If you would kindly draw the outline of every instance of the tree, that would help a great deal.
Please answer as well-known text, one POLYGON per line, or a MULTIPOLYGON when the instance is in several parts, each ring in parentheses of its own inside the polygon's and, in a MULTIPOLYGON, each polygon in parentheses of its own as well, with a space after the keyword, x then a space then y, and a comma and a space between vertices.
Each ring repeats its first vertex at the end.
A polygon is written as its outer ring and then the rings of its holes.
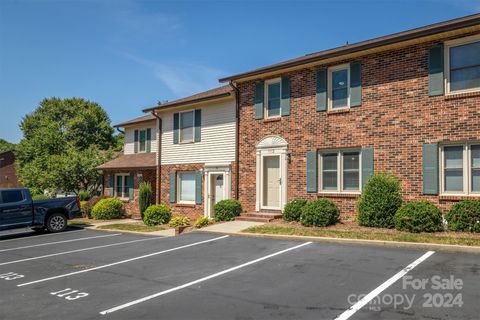
POLYGON ((17 146, 16 151, 17 167, 20 179, 26 187, 43 190, 58 190, 77 193, 81 190, 95 190, 101 182, 101 176, 95 167, 111 159, 113 155, 112 150, 116 144, 109 118, 104 109, 97 103, 78 98, 61 99, 57 97, 43 100, 34 112, 25 116, 20 125, 24 137, 17 146))
POLYGON ((0 138, 0 153, 7 151, 14 150, 15 146, 15 145, 5 140, 0 138))

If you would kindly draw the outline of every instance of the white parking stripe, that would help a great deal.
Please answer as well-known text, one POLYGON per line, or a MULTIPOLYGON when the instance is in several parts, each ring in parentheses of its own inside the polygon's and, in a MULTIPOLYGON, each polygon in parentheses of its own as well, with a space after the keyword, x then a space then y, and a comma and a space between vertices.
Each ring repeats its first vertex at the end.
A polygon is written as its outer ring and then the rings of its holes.
POLYGON ((4 252, 29 248, 44 246, 71 242, 100 238, 111 237, 121 235, 121 233, 116 233, 118 234, 111 234, 98 236, 79 238, 66 240, 53 242, 49 242, 40 244, 26 246, 11 248, 5 249, 1 249, 0 252, 4 252))
POLYGON ((382 292, 404 276, 405 275, 414 268, 435 253, 434 251, 428 251, 423 255, 419 258, 406 267, 386 281, 374 290, 372 291, 340 315, 334 319, 336 320, 346 320, 348 319, 359 310, 382 292))
POLYGON ((52 280, 71 276, 101 269, 121 264, 158 255, 186 248, 198 245, 215 241, 229 237, 228 235, 223 236, 190 244, 177 247, 149 254, 116 262, 91 268, 69 273, 52 277, 42 279, 20 284, 16 287, 20 287, 52 280))
POLYGON ((153 238, 141 239, 129 241, 116 243, 85 248, 62 252, 44 255, 41 256, 22 259, 11 261, 0 263, 0 266, 28 261, 41 259, 56 256, 74 253, 79 252, 92 250, 127 244, 146 241, 155 240, 169 238, 167 237, 157 237, 153 238))
POLYGON ((28 232, 24 232, 19 234, 17 233, 12 233, 0 235, 3 237, 7 237, 19 235, 26 235, 17 238, 10 239, 6 239, 4 240, 0 239, 0 244, 11 241, 22 240, 34 239, 42 237, 51 236, 55 236, 68 234, 80 232, 84 232, 85 231, 83 228, 82 230, 68 231, 67 232, 53 233, 35 235, 31 237, 26 236, 33 233, 32 231, 28 232))
POLYGON ((308 245, 313 242, 307 242, 302 244, 286 249, 268 255, 245 263, 225 270, 199 279, 167 290, 163 291, 129 302, 125 304, 114 307, 100 312, 103 315, 117 311, 155 298, 166 294, 186 288, 191 286, 211 279, 234 271, 259 262, 273 257, 299 248, 308 245))

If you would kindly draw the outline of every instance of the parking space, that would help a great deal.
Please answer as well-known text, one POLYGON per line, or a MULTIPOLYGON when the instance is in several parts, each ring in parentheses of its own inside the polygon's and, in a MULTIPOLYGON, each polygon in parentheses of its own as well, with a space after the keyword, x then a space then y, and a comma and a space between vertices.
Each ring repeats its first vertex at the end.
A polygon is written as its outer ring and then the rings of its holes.
POLYGON ((431 254, 409 270, 402 270, 425 255, 425 251, 379 247, 344 245, 248 237, 237 237, 211 233, 191 233, 178 237, 154 237, 130 234, 112 233, 85 230, 61 234, 15 238, 0 241, 0 319, 34 319, 57 318, 80 319, 102 318, 123 319, 151 319, 161 317, 167 319, 331 319, 338 317, 342 319, 416 319, 423 315, 439 318, 477 319, 480 310, 475 302, 479 300, 478 289, 479 256, 471 255, 431 254), (430 291, 402 284, 407 274, 415 279, 431 277, 436 274, 443 278, 460 277, 463 281, 463 306, 426 309, 419 297, 430 291), (393 305, 387 300, 360 300, 364 295, 380 289, 378 297, 417 296, 411 304, 393 305), (399 280, 384 284, 400 272, 399 280), (353 311, 346 311, 354 304, 353 311))

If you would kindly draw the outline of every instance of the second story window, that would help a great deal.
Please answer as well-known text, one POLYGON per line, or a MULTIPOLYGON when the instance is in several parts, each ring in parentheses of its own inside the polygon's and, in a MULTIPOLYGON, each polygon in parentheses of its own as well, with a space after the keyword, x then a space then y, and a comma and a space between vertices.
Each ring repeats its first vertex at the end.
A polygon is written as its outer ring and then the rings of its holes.
POLYGON ((180 143, 189 143, 194 141, 194 111, 192 110, 193 111, 188 111, 180 113, 180 143))
POLYGON ((329 88, 329 109, 333 110, 337 109, 346 108, 350 107, 350 96, 349 92, 350 82, 350 70, 349 65, 341 65, 335 67, 329 68, 329 76, 328 80, 329 88))
POLYGON ((281 79, 274 79, 266 82, 266 101, 267 99, 266 108, 266 118, 280 117, 281 113, 281 79))
POLYGON ((445 50, 447 65, 447 93, 453 93, 475 91, 480 90, 480 38, 477 36, 456 40, 446 43, 446 52, 445 50))
POLYGON ((139 152, 146 152, 146 140, 147 142, 146 135, 147 137, 146 129, 142 129, 144 130, 139 130, 139 152))

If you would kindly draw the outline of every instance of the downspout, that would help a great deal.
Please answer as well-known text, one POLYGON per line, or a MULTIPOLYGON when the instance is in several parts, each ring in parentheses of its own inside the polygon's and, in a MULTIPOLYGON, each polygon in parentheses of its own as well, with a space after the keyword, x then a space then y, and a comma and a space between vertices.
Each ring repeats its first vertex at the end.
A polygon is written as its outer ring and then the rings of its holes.
POLYGON ((239 166, 239 131, 240 115, 239 94, 239 90, 233 82, 234 81, 230 81, 229 84, 233 89, 235 91, 236 113, 236 129, 235 146, 236 144, 235 151, 235 186, 236 190, 235 195, 235 199, 238 200, 239 198, 239 185, 240 187, 239 178, 239 171, 240 173, 239 166))
POLYGON ((158 126, 157 130, 158 130, 157 151, 157 156, 156 177, 156 204, 160 204, 161 202, 161 183, 160 185, 161 179, 161 146, 162 124, 162 119, 156 114, 155 110, 150 112, 152 113, 151 114, 158 119, 158 126))

